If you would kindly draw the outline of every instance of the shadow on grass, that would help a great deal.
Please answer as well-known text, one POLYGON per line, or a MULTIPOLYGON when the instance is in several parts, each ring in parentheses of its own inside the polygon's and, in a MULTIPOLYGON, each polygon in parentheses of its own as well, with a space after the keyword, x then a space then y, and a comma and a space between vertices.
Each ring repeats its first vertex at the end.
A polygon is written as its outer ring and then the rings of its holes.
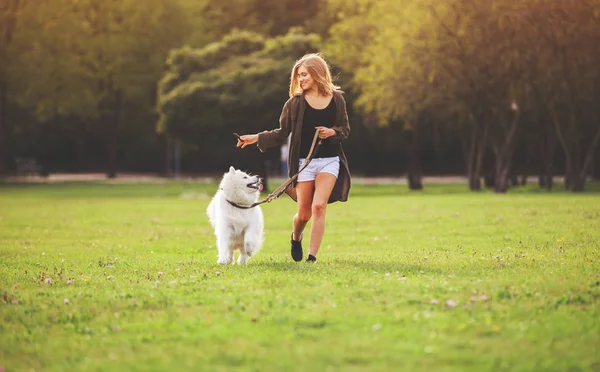
POLYGON ((258 261, 248 264, 262 270, 285 272, 292 272, 299 271, 304 272, 315 268, 345 271, 357 271, 371 274, 374 273, 381 274, 398 272, 402 275, 430 274, 435 275, 448 273, 438 268, 414 264, 405 264, 388 261, 379 261, 355 259, 341 259, 338 258, 330 260, 320 260, 315 264, 306 262, 278 261, 258 261))
POLYGON ((173 197, 178 198, 188 194, 200 194, 206 197, 212 196, 217 189, 217 184, 194 182, 169 182, 112 184, 108 182, 86 182, 42 183, 8 183, 0 181, 0 189, 2 192, 11 193, 15 196, 24 195, 28 197, 61 198, 128 198, 151 197, 173 197))
MULTIPOLYGON (((459 183, 455 184, 433 183, 431 184, 424 184, 423 190, 414 191, 409 189, 407 185, 363 185, 353 186, 351 192, 351 196, 378 196, 401 195, 413 196, 418 195, 430 195, 459 194, 470 195, 495 194, 494 190, 489 188, 483 188, 479 191, 475 192, 469 190, 468 185, 459 183)), ((600 181, 591 181, 586 183, 585 191, 575 193, 565 189, 564 184, 555 184, 553 189, 549 191, 534 184, 512 187, 507 191, 507 195, 523 194, 544 195, 581 195, 596 194, 600 193, 600 181)))

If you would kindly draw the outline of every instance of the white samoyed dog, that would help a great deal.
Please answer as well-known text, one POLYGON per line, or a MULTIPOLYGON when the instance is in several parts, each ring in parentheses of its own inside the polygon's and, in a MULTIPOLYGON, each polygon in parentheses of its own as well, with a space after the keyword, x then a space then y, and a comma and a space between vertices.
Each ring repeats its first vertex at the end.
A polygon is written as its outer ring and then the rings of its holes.
POLYGON ((232 264, 234 251, 239 250, 238 264, 246 264, 250 256, 254 255, 260 250, 263 240, 264 219, 260 206, 247 208, 258 200, 259 194, 262 189, 261 177, 251 175, 230 166, 229 172, 224 174, 217 191, 207 208, 207 214, 215 233, 218 252, 218 264, 232 264))

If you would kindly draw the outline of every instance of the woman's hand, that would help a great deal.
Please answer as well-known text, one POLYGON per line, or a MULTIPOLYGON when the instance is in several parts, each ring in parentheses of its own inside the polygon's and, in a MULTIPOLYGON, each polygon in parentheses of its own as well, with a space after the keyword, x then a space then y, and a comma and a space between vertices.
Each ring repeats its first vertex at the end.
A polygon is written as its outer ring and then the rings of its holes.
POLYGON ((258 135, 256 134, 253 134, 249 135, 243 135, 238 138, 238 143, 237 141, 236 147, 240 147, 243 148, 247 146, 248 145, 256 143, 258 140, 258 135))
POLYGON ((319 133, 318 137, 321 139, 325 139, 332 136, 334 136, 338 133, 336 131, 330 128, 319 126, 320 127, 315 127, 315 128, 319 133))

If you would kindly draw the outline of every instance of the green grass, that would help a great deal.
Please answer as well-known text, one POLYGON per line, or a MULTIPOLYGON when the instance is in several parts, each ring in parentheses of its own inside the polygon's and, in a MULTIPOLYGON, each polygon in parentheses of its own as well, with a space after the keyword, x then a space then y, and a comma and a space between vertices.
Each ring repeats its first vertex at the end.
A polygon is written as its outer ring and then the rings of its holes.
POLYGON ((329 205, 327 230, 317 264, 294 263, 289 256, 290 221, 296 205, 286 197, 264 206, 266 238, 263 250, 244 267, 216 265, 215 241, 204 211, 217 186, 189 183, 139 184, 100 184, 0 185, 0 367, 7 371, 185 370, 314 371, 438 370, 443 371, 587 371, 600 370, 600 193, 594 192, 576 195, 565 192, 539 192, 533 185, 502 195, 467 192, 464 185, 427 185, 423 193, 408 192, 405 186, 356 186, 348 202, 329 205))

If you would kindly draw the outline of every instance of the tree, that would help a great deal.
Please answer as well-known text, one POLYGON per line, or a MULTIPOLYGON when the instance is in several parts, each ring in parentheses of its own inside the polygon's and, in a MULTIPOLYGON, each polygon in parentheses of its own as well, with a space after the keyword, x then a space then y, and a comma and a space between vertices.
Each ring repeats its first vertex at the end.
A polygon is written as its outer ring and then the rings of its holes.
POLYGON ((359 94, 356 103, 366 116, 371 116, 378 125, 387 126, 396 121, 404 122, 405 140, 408 148, 409 166, 408 178, 410 189, 421 189, 420 136, 419 129, 423 120, 427 117, 423 106, 418 102, 422 89, 415 91, 410 89, 417 87, 423 81, 424 69, 412 60, 408 61, 399 57, 407 53, 408 46, 401 40, 414 29, 409 25, 397 27, 398 15, 403 12, 419 12, 412 8, 410 1, 377 1, 356 0, 349 2, 330 1, 330 7, 335 11, 341 13, 339 22, 334 25, 330 31, 332 37, 326 47, 346 71, 353 71, 352 83, 359 94), (408 75, 415 78, 409 80, 408 75))
POLYGON ((546 89, 546 109, 556 132, 556 136, 564 152, 566 165, 566 187, 573 191, 584 191, 586 179, 591 169, 593 156, 600 142, 600 111, 598 103, 600 95, 600 73, 597 67, 600 63, 600 53, 596 47, 600 34, 600 2, 593 0, 586 0, 571 4, 566 4, 544 0, 538 0, 536 4, 539 12, 531 15, 531 20, 536 22, 535 37, 542 51, 535 60, 539 68, 536 78, 544 84, 546 89))
MULTIPOLYGON (((168 60, 168 68, 159 85, 158 111, 159 115, 158 130, 191 146, 201 148, 201 159, 206 159, 230 161, 234 150, 232 132, 252 133, 276 127, 282 106, 288 96, 289 73, 292 66, 305 52, 316 51, 321 38, 314 34, 304 34, 297 30, 292 30, 286 35, 268 39, 253 32, 235 30, 220 41, 208 45, 201 49, 183 48, 172 52, 168 60)), ((263 158, 258 153, 246 152, 245 159, 252 158, 250 165, 266 177, 263 158)))
POLYGON ((216 0, 176 0, 183 6, 190 21, 194 22, 195 27, 187 39, 188 44, 197 48, 222 39, 234 29, 246 30, 270 37, 285 35, 291 27, 304 27, 311 32, 322 33, 327 30, 334 18, 332 14, 328 12, 322 1, 318 0, 230 0, 226 1, 216 0))
POLYGON ((375 114, 383 125, 395 120, 403 121, 418 139, 421 115, 458 126, 461 130, 470 190, 479 190, 485 154, 491 151, 494 158, 493 182, 496 192, 507 192, 515 149, 533 120, 550 117, 555 123, 557 137, 565 152, 568 178, 573 190, 581 189, 595 149, 600 139, 597 104, 598 90, 598 50, 592 46, 598 39, 599 4, 597 0, 584 0, 574 5, 546 0, 529 0, 518 2, 503 0, 480 2, 469 0, 452 0, 441 2, 430 0, 379 1, 355 0, 350 3, 330 0, 333 9, 350 9, 332 29, 331 49, 339 56, 344 67, 355 72, 354 83, 360 92, 358 102, 366 114, 375 114))
POLYGON ((0 3, 0 176, 5 175, 8 170, 9 138, 11 130, 11 126, 8 120, 9 90, 9 78, 8 73, 10 64, 14 62, 14 54, 11 50, 15 31, 17 26, 17 16, 22 4, 20 0, 5 0, 0 3))
POLYGON ((151 0, 141 7, 137 1, 105 0, 50 0, 30 9, 21 16, 31 25, 18 35, 21 44, 34 46, 24 51, 20 57, 21 63, 14 68, 15 75, 22 77, 19 83, 23 87, 17 99, 23 105, 34 108, 40 119, 45 120, 58 117, 75 116, 93 122, 92 130, 106 145, 106 172, 108 177, 115 177, 117 170, 118 140, 124 116, 124 107, 137 102, 150 113, 154 103, 154 88, 164 64, 165 56, 172 47, 179 44, 185 32, 185 25, 179 8, 168 0, 151 0))

